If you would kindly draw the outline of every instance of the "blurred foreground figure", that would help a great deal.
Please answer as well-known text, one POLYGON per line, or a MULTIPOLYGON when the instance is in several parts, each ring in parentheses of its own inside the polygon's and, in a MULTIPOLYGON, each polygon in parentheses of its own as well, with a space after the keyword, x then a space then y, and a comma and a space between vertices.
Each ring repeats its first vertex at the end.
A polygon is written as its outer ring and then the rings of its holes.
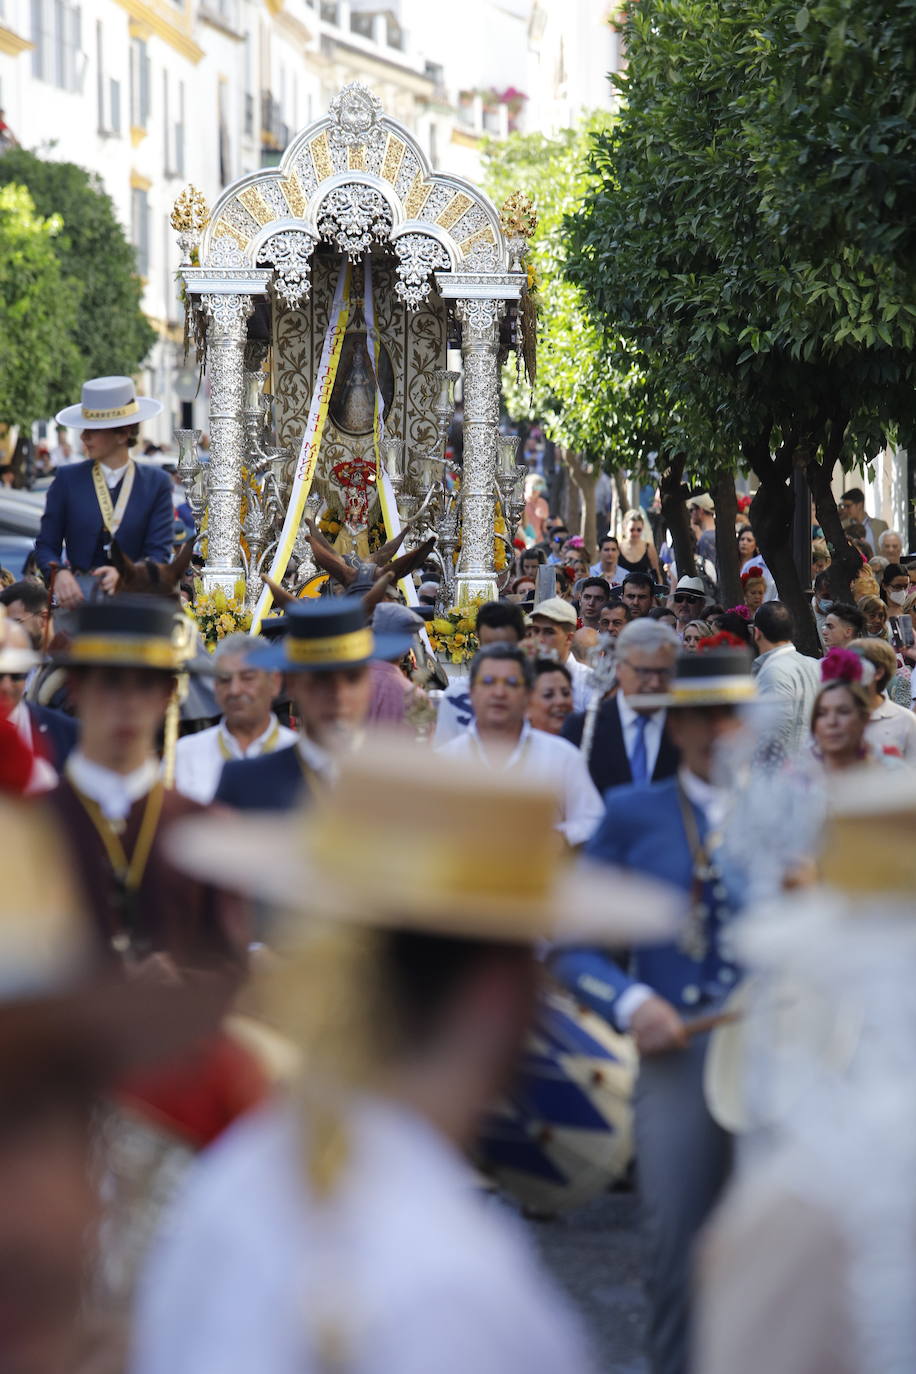
POLYGON ((189 998, 180 988, 128 983, 98 961, 88 920, 79 907, 77 881, 64 864, 61 837, 46 804, 0 798, 0 832, 4 840, 0 892, 0 1306, 0 1369, 5 1374, 107 1374, 122 1367, 123 1335, 114 1322, 96 1320, 85 1308, 88 1273, 93 1264, 101 1210, 96 1185, 94 1113, 97 1101, 127 1069, 135 1070, 155 1055, 169 1055, 214 1012, 206 997, 189 998))
POLYGON ((485 1205, 462 1158, 520 1051, 534 1001, 538 972, 532 944, 541 937, 617 940, 639 931, 662 935, 672 926, 669 890, 621 875, 561 869, 552 793, 529 779, 487 774, 470 764, 371 739, 362 751, 341 761, 339 781, 306 815, 187 823, 175 838, 175 857, 201 876, 214 873, 299 912, 273 994, 277 1024, 302 1047, 304 1069, 291 1100, 247 1118, 205 1157, 175 1210, 167 1240, 145 1276, 133 1369, 139 1374, 312 1374, 333 1369, 362 1374, 575 1374, 591 1367, 579 1323, 498 1207, 485 1205))
POLYGON ((916 972, 916 850, 916 784, 909 775, 876 771, 834 781, 818 886, 790 894, 747 920, 735 936, 756 978, 741 1022, 721 1035, 721 1055, 706 1088, 715 1114, 754 1129, 734 1182, 709 1230, 702 1264, 696 1374, 899 1374, 916 1369, 916 1207, 916 1096, 913 1089, 916 1018, 913 983, 916 972))

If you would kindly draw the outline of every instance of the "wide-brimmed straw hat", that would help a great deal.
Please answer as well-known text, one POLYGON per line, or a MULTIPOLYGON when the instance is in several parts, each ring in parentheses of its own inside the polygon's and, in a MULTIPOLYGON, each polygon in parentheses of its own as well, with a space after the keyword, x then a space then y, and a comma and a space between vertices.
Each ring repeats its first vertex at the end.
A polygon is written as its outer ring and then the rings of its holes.
POLYGON ((631 699, 634 706, 645 709, 729 706, 741 706, 753 702, 757 697, 755 681, 752 674, 752 659, 748 650, 718 647, 680 655, 677 660, 673 682, 666 693, 638 695, 631 699))
POLYGON ((133 380, 123 376, 110 376, 89 380, 83 384, 81 403, 67 407, 55 416, 57 424, 83 429, 97 429, 118 428, 141 422, 158 414, 162 409, 162 403, 152 398, 138 397, 133 380))
POLYGON ((754 1044, 764 1043, 773 1065, 804 1051, 811 1064, 833 1074, 841 1073, 854 1055, 862 1030, 864 1011, 851 986, 841 992, 820 971, 825 959, 849 950, 848 962, 860 968, 856 948, 884 940, 893 959, 892 943, 900 957, 913 957, 916 919, 916 849, 912 841, 916 818, 916 778, 909 769, 894 773, 878 767, 857 769, 832 780, 816 886, 789 894, 737 924, 733 938, 739 956, 761 975, 762 996, 755 992, 755 979, 734 994, 733 1006, 737 1019, 713 1032, 706 1061, 704 1091, 713 1118, 734 1132, 777 1121, 795 1106, 798 1084, 775 1082, 765 1103, 753 1100, 747 1089, 754 1044), (810 968, 820 973, 815 985, 805 974, 810 968))
POLYGON ((219 815, 176 824, 169 837, 172 859, 179 868, 294 911, 368 927, 410 929, 465 938, 528 943, 536 941, 619 943, 632 939, 651 942, 670 935, 683 909, 684 894, 663 884, 568 858, 556 831, 557 795, 548 785, 511 773, 490 772, 469 760, 441 757, 394 739, 374 737, 359 752, 342 760, 338 782, 300 812, 266 818, 219 815))
POLYGON ((123 595, 82 602, 75 611, 71 641, 66 649, 52 658, 56 665, 69 668, 124 667, 179 673, 215 673, 212 663, 205 655, 195 655, 195 640, 192 623, 166 598, 123 595))
POLYGON ((100 962, 92 923, 79 898, 79 884, 66 859, 67 847, 54 815, 43 803, 0 796, 0 826, 4 847, 3 878, 0 895, 0 1082, 26 1080, 52 1065, 71 1068, 101 1083, 139 1066, 172 1055, 215 1028, 225 994, 214 978, 179 987, 128 979, 120 970, 100 962))
POLYGON ((369 625, 361 597, 334 597, 333 598, 298 601, 287 606, 283 619, 285 634, 282 641, 261 645, 257 639, 252 640, 251 667, 286 672, 312 672, 361 667, 374 659, 393 661, 408 653, 412 642, 412 633, 375 634, 369 625))

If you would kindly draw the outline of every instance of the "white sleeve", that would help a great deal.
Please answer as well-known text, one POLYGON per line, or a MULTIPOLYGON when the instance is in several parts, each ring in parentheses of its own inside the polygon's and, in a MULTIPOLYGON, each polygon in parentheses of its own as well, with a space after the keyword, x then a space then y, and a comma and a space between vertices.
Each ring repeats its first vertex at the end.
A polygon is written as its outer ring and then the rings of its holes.
POLYGON ((584 757, 578 749, 564 740, 568 744, 569 754, 564 759, 563 791, 564 813, 560 828, 570 845, 577 846, 586 843, 593 835, 604 815, 605 808, 600 794, 593 781, 584 757))
POLYGON ((633 1017, 638 1009, 642 1005, 650 998, 656 995, 651 987, 642 983, 636 983, 624 991, 617 999, 613 1006, 613 1020, 618 1029, 624 1032, 629 1030, 633 1017))

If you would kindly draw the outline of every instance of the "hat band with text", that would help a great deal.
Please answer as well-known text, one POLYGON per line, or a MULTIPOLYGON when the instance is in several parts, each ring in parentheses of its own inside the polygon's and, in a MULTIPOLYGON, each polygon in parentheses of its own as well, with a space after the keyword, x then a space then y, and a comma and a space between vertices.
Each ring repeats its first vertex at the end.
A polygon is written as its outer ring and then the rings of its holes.
POLYGON ((374 636, 369 626, 357 630, 334 636, 319 638, 306 638, 291 634, 287 639, 285 645, 286 656, 291 662, 319 664, 323 662, 355 662, 370 658, 374 649, 374 636))
POLYGON ((120 418, 127 418, 140 412, 138 403, 136 399, 123 406, 103 409, 92 409, 81 406, 83 420, 106 420, 120 418))

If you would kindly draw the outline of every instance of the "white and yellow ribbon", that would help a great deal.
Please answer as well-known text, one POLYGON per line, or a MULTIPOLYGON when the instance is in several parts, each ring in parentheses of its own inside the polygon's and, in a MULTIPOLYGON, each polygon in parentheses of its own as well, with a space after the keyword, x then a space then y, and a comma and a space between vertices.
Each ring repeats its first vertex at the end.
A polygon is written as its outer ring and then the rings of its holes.
POLYGON ((136 469, 133 460, 129 460, 125 468, 117 504, 113 506, 109 488, 98 462, 93 462, 92 475, 97 501, 104 525, 109 534, 113 536, 117 534, 131 496, 136 469))
MULTIPOLYGON (((389 477, 381 461, 381 446, 384 435, 384 402, 379 379, 379 366, 380 345, 375 316, 371 255, 367 254, 364 259, 364 312, 367 336, 367 347, 375 385, 373 436, 379 500, 387 540, 395 538, 401 532, 401 522, 394 491, 389 477)), ((411 575, 399 580, 399 586, 408 605, 415 606, 419 604, 418 594, 411 575)))
MULTIPOLYGON (((272 581, 281 582, 285 574, 294 544, 300 528, 306 503, 316 470, 322 436, 329 409, 350 312, 351 269, 349 260, 344 260, 340 268, 320 361, 312 393, 308 418, 303 436, 286 514, 275 554, 269 572, 272 581)), ((271 589, 265 585, 254 611, 250 633, 256 635, 272 603, 271 589)))

